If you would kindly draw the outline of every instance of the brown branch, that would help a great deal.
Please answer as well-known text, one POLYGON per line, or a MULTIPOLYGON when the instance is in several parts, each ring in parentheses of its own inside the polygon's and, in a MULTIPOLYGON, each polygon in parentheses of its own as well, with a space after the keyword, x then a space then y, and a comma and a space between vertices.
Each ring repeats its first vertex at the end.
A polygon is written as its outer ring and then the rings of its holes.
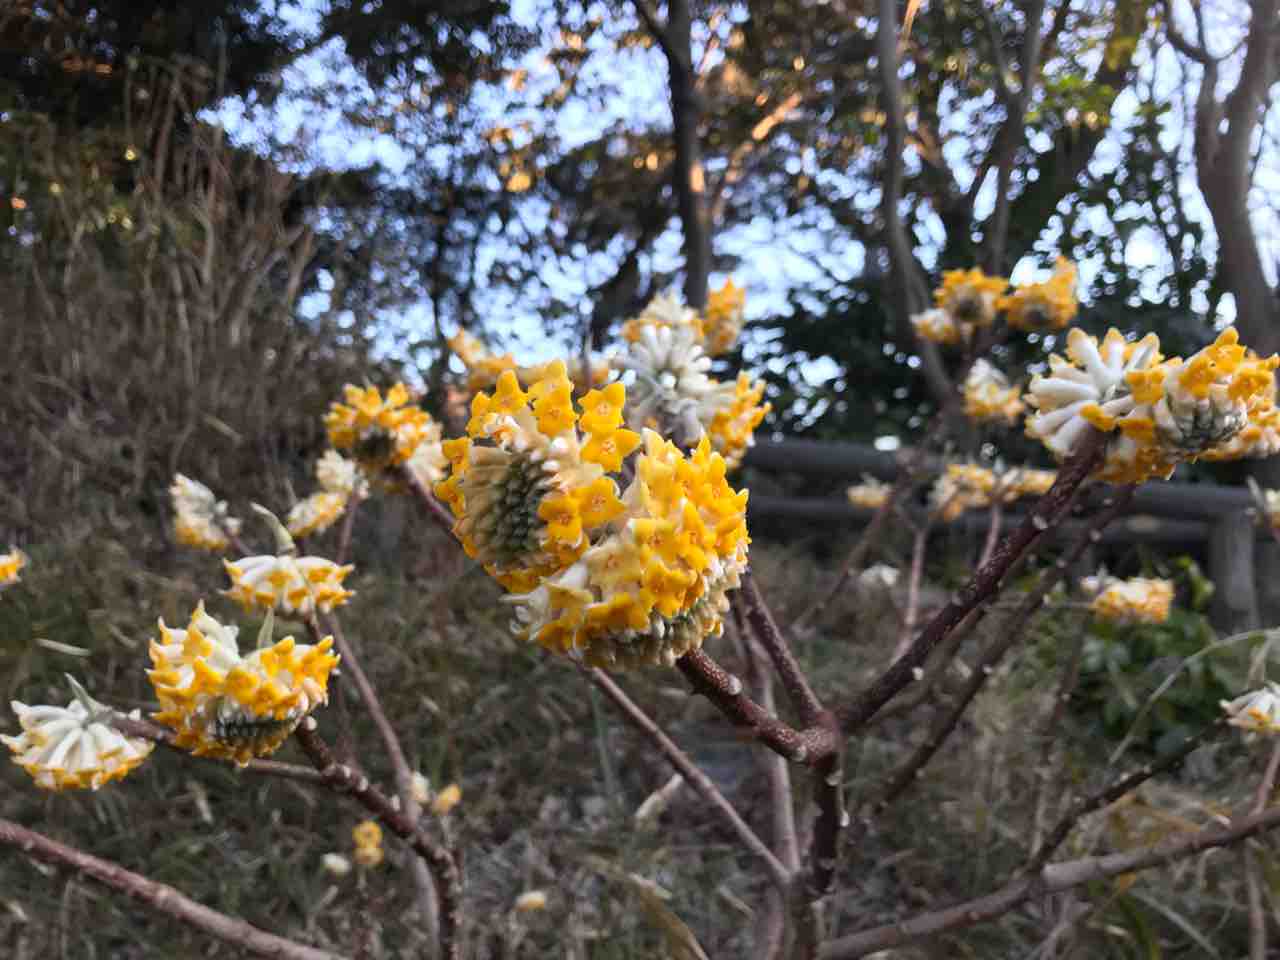
POLYGON ((1203 830, 1189 837, 1183 837, 1137 850, 1051 864, 1037 876, 1020 875, 992 893, 942 909, 923 913, 899 922, 868 929, 825 943, 820 955, 824 960, 850 960, 936 934, 968 927, 1003 916, 1028 900, 1055 894, 1091 882, 1155 867, 1190 857, 1207 850, 1232 844, 1280 825, 1280 805, 1260 813, 1244 817, 1223 828, 1203 830))
POLYGON ((408 843, 418 856, 414 861, 425 863, 434 877, 434 910, 440 918, 438 939, 441 956, 447 960, 461 960, 460 938, 462 878, 455 860, 449 850, 431 840, 401 806, 380 791, 366 778, 347 766, 337 763, 332 751, 318 734, 315 717, 306 717, 295 732, 295 738, 308 757, 330 786, 350 794, 400 838, 408 843))
POLYGON ((812 765, 839 749, 841 740, 836 731, 821 726, 796 731, 744 694, 741 680, 726 671, 701 650, 689 652, 675 663, 696 692, 708 698, 734 725, 789 761, 812 765))
POLYGON ((1032 590, 1028 592, 1009 623, 1002 624, 999 636, 982 656, 947 712, 942 715, 925 740, 890 779, 873 807, 878 815, 915 781, 919 774, 954 731, 973 700, 981 690, 1007 652, 1019 641, 1035 617, 1044 607, 1044 601, 1049 593, 1063 578, 1070 567, 1094 541, 1096 534, 1124 510, 1132 494, 1131 486, 1115 497, 1111 505, 1096 517, 1088 530, 1067 553, 1041 574, 1032 590))
POLYGON ((1175 766, 1196 749, 1223 733, 1227 728, 1226 720, 1222 719, 1202 729, 1169 754, 1139 768, 1091 795, 1078 799, 1050 833, 1044 842, 1028 861, 1025 872, 1034 875, 1043 867, 1066 839, 1075 825, 1081 818, 1110 804, 1152 777, 1175 766))
POLYGON ((763 862, 776 887, 784 892, 789 888, 791 877, 790 871, 769 849, 703 771, 688 756, 609 676, 599 669, 581 667, 586 677, 615 704, 630 723, 652 742, 669 762, 722 817, 729 825, 745 847, 763 862))
MULTIPOLYGON (((345 637, 335 616, 330 616, 325 623, 334 639, 334 644, 341 657, 341 670, 350 676, 362 701, 378 732, 392 767, 398 800, 410 823, 417 824, 422 811, 414 798, 413 777, 398 736, 386 713, 372 684, 362 668, 352 647, 345 637)), ((436 911, 437 898, 431 876, 421 861, 415 860, 412 870, 424 921, 434 939, 439 925, 439 918, 436 911)), ((316 642, 320 642, 323 636, 317 615, 313 613, 308 619, 308 626, 316 642)))
POLYGON ((139 901, 193 929, 258 956, 288 960, 343 960, 340 955, 268 933, 238 918, 226 915, 190 899, 174 888, 133 872, 113 862, 99 858, 4 819, 0 819, 0 844, 15 847, 31 859, 70 868, 134 899, 139 901))
POLYGON ((1070 508, 1080 486, 1103 459, 1107 435, 1092 431, 1063 464, 1052 487, 1036 504, 1022 524, 1003 539, 988 563, 980 567, 968 584, 954 595, 924 628, 909 650, 851 702, 839 711, 840 728, 847 733, 856 732, 883 706, 914 679, 916 669, 922 667, 929 655, 971 611, 977 610, 998 592, 1011 568, 1042 534, 1060 522, 1070 508))
POLYGON ((932 518, 926 518, 922 524, 916 528, 913 538, 906 607, 900 618, 899 636, 891 658, 896 661, 909 647, 914 635, 919 614, 920 589, 923 577, 924 564, 932 518))
POLYGON ((799 715, 803 725, 809 727, 819 723, 824 708, 795 657, 785 636, 779 628, 749 568, 743 573, 739 595, 745 609, 745 615, 760 643, 771 659, 793 706, 799 715))

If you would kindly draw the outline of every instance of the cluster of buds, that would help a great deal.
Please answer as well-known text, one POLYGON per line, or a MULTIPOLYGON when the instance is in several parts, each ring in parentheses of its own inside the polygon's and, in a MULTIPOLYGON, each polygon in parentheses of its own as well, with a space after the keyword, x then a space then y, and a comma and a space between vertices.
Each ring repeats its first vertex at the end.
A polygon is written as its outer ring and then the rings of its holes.
POLYGON ((626 389, 620 382, 585 394, 576 409, 564 365, 554 363, 543 378, 522 387, 513 371, 503 371, 493 393, 476 395, 466 436, 443 444, 452 472, 435 490, 456 516, 455 531, 467 552, 508 589, 515 611, 514 632, 551 650, 579 657, 589 664, 618 668, 644 663, 669 664, 721 630, 727 590, 737 586, 746 561, 745 493, 734 493, 725 480, 727 464, 704 437, 690 457, 648 428, 639 434, 625 427, 626 389), (623 463, 638 450, 628 478, 623 463))
POLYGON ((1030 332, 1045 332, 1065 328, 1078 313, 1077 271, 1072 263, 1059 257, 1051 277, 1046 281, 1016 286, 1012 293, 1006 293, 1009 283, 1006 278, 985 275, 981 269, 944 271, 942 286, 934 291, 935 307, 911 317, 917 335, 926 340, 950 345, 970 342, 978 330, 992 326, 1003 310, 1009 328, 1030 332))
POLYGON ((1091 426, 1108 434, 1105 462, 1096 476, 1115 483, 1138 483, 1154 477, 1167 478, 1179 462, 1266 455, 1280 438, 1271 426, 1276 420, 1274 373, 1280 357, 1257 358, 1239 344, 1235 328, 1228 328, 1210 345, 1187 360, 1162 358, 1154 333, 1131 343, 1113 328, 1101 342, 1075 327, 1068 336, 1067 357, 1051 356, 1049 375, 1032 378, 1029 399, 1039 412, 1027 419, 1026 432, 1042 441, 1058 457, 1066 456, 1091 426), (1237 441, 1247 430, 1255 439, 1246 445, 1237 441))
POLYGON ((930 493, 930 508, 936 517, 945 522, 952 522, 967 510, 988 507, 994 502, 1011 503, 1026 496, 1041 496, 1052 486, 1057 472, 1024 467, 1006 468, 999 464, 993 469, 970 463, 953 463, 948 465, 935 483, 930 493))
POLYGON ((962 385, 963 407, 965 414, 976 421, 1013 425, 1022 416, 1025 406, 1021 389, 1016 385, 1012 385, 1004 374, 986 360, 979 358, 972 365, 962 385))
POLYGON ((179 473, 175 477, 169 491, 175 515, 174 526, 175 539, 181 544, 215 552, 225 551, 230 544, 230 539, 239 533, 242 521, 229 515, 226 502, 218 500, 208 487, 179 473))
POLYGON ((7 553, 0 554, 0 588, 19 582, 19 572, 27 565, 26 555, 16 547, 11 547, 7 553))
POLYGON ((1120 624, 1161 624, 1168 620, 1174 593, 1173 582, 1163 579, 1142 577, 1126 579, 1113 578, 1104 573, 1084 578, 1080 582, 1081 589, 1090 599, 1090 611, 1100 620, 1120 624))

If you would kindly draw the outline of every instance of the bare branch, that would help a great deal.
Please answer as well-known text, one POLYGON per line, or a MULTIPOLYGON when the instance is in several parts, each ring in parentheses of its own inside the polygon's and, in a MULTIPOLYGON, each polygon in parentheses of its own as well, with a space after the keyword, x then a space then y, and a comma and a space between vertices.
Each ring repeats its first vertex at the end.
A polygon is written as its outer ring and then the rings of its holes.
POLYGON ((218 912, 187 897, 174 888, 128 870, 117 864, 86 853, 4 819, 0 819, 0 844, 15 847, 28 857, 48 863, 69 867, 157 910, 196 930, 255 955, 283 960, 344 960, 339 954, 304 945, 263 931, 241 919, 218 912))
POLYGON ((627 720, 649 739, 695 790, 721 815, 748 850, 762 861, 776 887, 785 893, 789 889, 791 877, 790 872, 751 828, 705 773, 667 735, 608 675, 599 669, 583 667, 583 672, 592 683, 614 702, 627 720))
POLYGON ((820 722, 824 709, 793 653, 786 638, 779 628, 749 568, 742 576, 742 583, 739 595, 744 605, 746 617, 759 641, 772 660, 790 700, 799 715, 804 726, 814 726, 820 722))

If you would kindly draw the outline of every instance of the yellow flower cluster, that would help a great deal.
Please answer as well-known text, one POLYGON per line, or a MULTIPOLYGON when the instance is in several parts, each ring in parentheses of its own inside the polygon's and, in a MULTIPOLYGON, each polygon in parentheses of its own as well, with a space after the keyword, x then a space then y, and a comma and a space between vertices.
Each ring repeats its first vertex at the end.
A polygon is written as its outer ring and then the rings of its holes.
POLYGON ((668 665, 722 631, 722 615, 728 607, 726 592, 736 587, 746 564, 748 539, 745 522, 746 491, 735 493, 725 481, 726 465, 705 437, 690 457, 649 429, 644 431, 644 452, 636 459, 636 476, 622 497, 623 508, 575 563, 529 592, 511 597, 516 607, 515 630, 548 649, 573 655, 596 667, 624 668, 646 663, 668 665))
POLYGON ((995 422, 1011 425, 1020 418, 1025 408, 1020 389, 1016 386, 1010 386, 1007 376, 982 358, 974 362, 962 386, 963 408, 966 415, 979 422, 995 422))
POLYGON ((710 422, 706 427, 713 449, 724 458, 730 469, 737 467, 754 441, 754 432, 771 408, 770 404, 762 402, 765 387, 763 381, 752 382, 746 373, 740 373, 734 385, 731 398, 726 389, 719 392, 727 406, 713 407, 710 422))
POLYGON ((372 868, 381 864, 384 858, 383 843, 383 833, 378 823, 372 820, 366 820, 354 826, 352 833, 354 848, 353 856, 357 863, 366 868, 372 868))
POLYGON ((868 475, 864 475, 862 483, 849 486, 847 490, 847 497, 852 505, 870 510, 876 510, 883 506, 888 500, 892 489, 891 485, 868 475))
POLYGON ((1059 457, 1066 456, 1090 426, 1112 435, 1107 446, 1107 458, 1098 478, 1116 483, 1137 483, 1155 477, 1167 477, 1179 462, 1205 458, 1226 459, 1270 451, 1265 435, 1276 423, 1274 372, 1280 358, 1259 359, 1239 344, 1235 328, 1228 328, 1210 345, 1187 360, 1161 358, 1158 339, 1153 333, 1132 344, 1113 328, 1100 343, 1076 327, 1068 334, 1068 357, 1051 356, 1049 375, 1033 377, 1028 398, 1039 412, 1027 420, 1027 434, 1040 439, 1059 457), (1235 442, 1245 432, 1252 438, 1246 442, 1235 442))
POLYGON ((934 294, 936 307, 945 311, 961 329, 990 326, 994 322, 1000 297, 1008 285, 1008 279, 1001 277, 988 276, 980 269, 975 268, 968 270, 952 270, 943 272, 943 284, 934 294))
POLYGON ((952 522, 966 510, 989 506, 998 484, 996 475, 992 470, 972 464, 954 464, 947 464, 945 472, 939 477, 930 494, 930 506, 933 513, 944 522, 952 522))
POLYGON ((639 315, 626 321, 621 329, 622 337, 631 344, 640 342, 644 328, 690 331, 690 340, 708 356, 714 357, 730 351, 737 343, 744 323, 746 292, 729 278, 722 287, 709 293, 705 314, 700 316, 696 311, 683 305, 674 293, 661 294, 654 298, 639 315))
MULTIPOLYGON (((66 789, 97 789, 109 782, 125 777, 151 754, 155 744, 143 739, 125 736, 100 715, 108 709, 82 695, 64 707, 31 706, 15 701, 10 704, 23 731, 18 737, 0 736, 0 743, 4 743, 14 755, 13 760, 28 773, 40 788, 56 791, 66 789)), ((138 720, 141 714, 136 710, 128 716, 138 720)))
POLYGON ((1160 624, 1168 620, 1174 591, 1172 582, 1164 579, 1142 578, 1131 578, 1127 580, 1099 576, 1086 578, 1081 584, 1086 593, 1094 593, 1089 608, 1098 619, 1121 624, 1160 624))
POLYGON ((257 649, 243 657, 238 651, 236 627, 224 625, 205 612, 202 602, 195 610, 186 629, 170 629, 160 620, 160 642, 152 641, 149 649, 154 668, 147 673, 162 707, 154 718, 176 731, 175 744, 195 754, 231 760, 242 765, 252 758, 268 755, 278 748, 308 713, 327 700, 327 681, 339 658, 331 653, 332 637, 313 645, 299 645, 290 637, 271 643, 269 617, 257 649))
POLYGON ((11 547, 8 553, 0 554, 0 587, 11 585, 19 581, 19 573, 26 565, 26 555, 16 547, 11 547))
MULTIPOLYGON (((326 530, 344 513, 352 497, 364 497, 366 486, 359 465, 343 457, 334 450, 329 450, 316 462, 315 473, 321 489, 294 505, 284 524, 292 537, 301 538, 326 530)), ((415 452, 414 459, 432 444, 422 443, 415 452)))
POLYGON ((174 534, 178 543, 219 553, 230 545, 229 537, 238 534, 241 525, 239 520, 228 515, 226 501, 219 501, 208 487, 181 474, 176 474, 169 491, 175 512, 174 534))
MULTIPOLYGON (((482 390, 491 390, 503 372, 511 370, 521 383, 529 383, 546 377, 550 364, 521 367, 510 353, 499 356, 491 354, 482 342, 468 331, 461 329, 446 342, 468 371, 468 390, 473 394, 482 390)), ((607 381, 611 367, 605 362, 591 362, 585 373, 580 359, 576 358, 565 365, 568 375, 576 390, 584 391, 607 381)))
POLYGON ((731 350, 738 340, 744 323, 746 294, 744 289, 736 286, 731 279, 727 279, 724 285, 718 290, 710 292, 703 322, 703 339, 704 348, 709 356, 717 356, 731 350))
POLYGON ((1059 256, 1052 275, 1048 281, 1018 286, 1014 291, 998 300, 998 308, 1004 311, 1010 328, 1026 331, 1050 331, 1065 328, 1078 314, 1076 265, 1059 256))
POLYGON ((436 495, 451 508, 457 520, 455 531, 466 551, 509 590, 529 590, 545 577, 567 566, 586 550, 591 533, 623 511, 615 482, 605 473, 620 470, 623 459, 639 445, 640 436, 622 427, 625 389, 619 382, 583 396, 581 416, 573 407, 571 382, 562 363, 553 363, 547 375, 523 391, 513 371, 503 371, 492 394, 481 392, 473 400, 467 437, 444 441, 444 451, 450 465, 450 477, 435 486, 436 495))
POLYGON ((328 612, 335 606, 343 605, 354 594, 341 585, 352 569, 351 565, 339 565, 320 557, 297 557, 289 555, 260 555, 245 558, 234 562, 224 561, 224 566, 232 582, 231 588, 223 592, 249 612, 256 608, 306 616, 317 610, 328 612))
POLYGON ((627 394, 621 382, 585 394, 576 410, 564 366, 554 364, 546 376, 523 390, 513 372, 505 370, 492 393, 475 396, 467 436, 444 442, 452 472, 435 490, 457 517, 454 529, 467 552, 512 593, 516 633, 552 650, 578 656, 595 665, 622 667, 640 663, 670 663, 721 629, 725 590, 735 587, 746 560, 745 493, 735 494, 725 480, 726 464, 705 436, 691 458, 651 431, 644 432, 645 451, 634 461, 635 476, 622 494, 616 476, 642 439, 623 425, 627 394))
POLYGON ((397 383, 388 391, 385 401, 377 387, 362 388, 349 384, 344 387, 344 403, 334 402, 324 418, 330 441, 336 449, 351 452, 368 474, 375 476, 382 471, 407 462, 421 443, 438 438, 438 429, 424 410, 410 404, 410 394, 405 384, 397 383))

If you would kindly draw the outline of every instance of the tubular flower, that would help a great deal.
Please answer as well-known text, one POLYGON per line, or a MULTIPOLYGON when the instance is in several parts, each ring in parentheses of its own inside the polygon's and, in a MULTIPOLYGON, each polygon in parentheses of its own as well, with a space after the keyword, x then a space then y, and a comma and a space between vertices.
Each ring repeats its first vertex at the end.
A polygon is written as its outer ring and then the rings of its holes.
POLYGON ((359 466, 355 461, 344 457, 335 450, 330 449, 325 452, 315 464, 315 476, 322 490, 328 492, 360 497, 365 496, 367 485, 359 466))
POLYGON ((978 359, 973 363, 962 387, 965 414, 977 421, 995 421, 1010 425, 1016 422, 1023 412, 1025 407, 1019 387, 1011 387, 1006 376, 995 367, 983 359, 978 359))
POLYGON ((692 333, 691 341, 697 343, 700 349, 705 350, 702 343, 704 332, 702 321, 696 311, 682 304, 674 293, 668 292, 654 297, 639 315, 626 321, 622 327, 621 333, 624 339, 633 344, 641 342, 645 329, 688 330, 692 333))
POLYGON ((1048 281, 1020 286, 1012 293, 1000 298, 998 308, 1006 312, 1007 322, 1011 328, 1026 331, 1050 331, 1065 328, 1078 314, 1078 302, 1076 294, 1077 272, 1075 264, 1059 256, 1052 275, 1048 281))
POLYGON ((224 566, 232 582, 231 588, 222 592, 241 605, 246 612, 257 608, 307 616, 314 611, 329 612, 333 607, 345 604, 354 593, 342 587, 342 582, 353 569, 351 565, 340 566, 327 559, 312 556, 298 557, 287 555, 257 555, 232 562, 224 561, 224 566))
POLYGON ((11 547, 8 553, 0 554, 0 587, 6 587, 19 581, 19 572, 26 566, 27 560, 26 555, 16 547, 11 547))
POLYGON ((972 331, 971 327, 962 328, 944 309, 935 308, 912 315, 910 319, 917 335, 924 340, 946 345, 957 344, 972 331))
POLYGON ((345 494, 321 490, 293 505, 286 519, 286 528, 293 537, 302 538, 328 529, 345 511, 349 499, 345 494))
POLYGON ((972 464, 948 464, 945 472, 939 477, 930 493, 930 508, 943 522, 950 522, 958 518, 965 510, 989 506, 998 487, 996 474, 991 470, 972 464))
POLYGON ((362 388, 349 384, 344 387, 345 403, 333 402, 325 419, 330 441, 338 450, 350 450, 363 468, 372 475, 407 461, 421 442, 432 439, 430 416, 418 407, 409 405, 410 393, 403 383, 397 383, 388 391, 385 401, 376 387, 362 388))
MULTIPOLYGON (((0 740, 13 752, 14 761, 28 773, 39 787, 50 790, 97 788, 113 780, 121 779, 142 763, 152 752, 154 744, 144 739, 127 737, 99 716, 108 709, 92 701, 87 706, 78 697, 65 707, 45 706, 29 706, 14 700, 11 704, 23 731, 19 736, 0 736, 0 740)), ((134 719, 140 719, 140 712, 136 710, 128 715, 134 719)))
POLYGON ((1119 579, 1103 575, 1084 578, 1081 582, 1082 591, 1093 595, 1089 609, 1101 620, 1124 624, 1142 623, 1151 624, 1164 623, 1168 619, 1174 591, 1172 582, 1164 579, 1142 578, 1119 579))
POLYGON ((1231 701, 1220 701, 1220 706, 1228 716, 1228 723, 1248 731, 1271 734, 1280 733, 1280 685, 1270 681, 1261 689, 1249 692, 1231 701))
POLYGON ((584 395, 581 416, 573 409, 572 386, 562 363, 553 363, 546 376, 522 391, 514 372, 504 370, 492 394, 480 393, 474 398, 467 437, 446 441, 442 447, 450 465, 450 476, 435 486, 436 495, 452 509, 457 521, 454 528, 466 551, 509 590, 525 590, 577 560, 588 547, 590 534, 622 510, 615 481, 608 477, 639 444, 639 436, 621 427, 626 390, 620 382, 584 395))
POLYGON ((735 493, 725 481, 726 465, 705 436, 690 457, 652 430, 644 431, 644 452, 636 460, 636 475, 621 498, 625 509, 610 520, 586 551, 570 566, 528 591, 508 597, 515 607, 514 631, 548 649, 581 659, 591 665, 617 669, 643 664, 670 664, 723 630, 722 617, 729 604, 725 592, 736 587, 747 561, 746 492, 735 493))
POLYGON ((934 291, 935 305, 946 312, 961 329, 991 326, 995 318, 1000 296, 1008 286, 1007 278, 987 276, 981 269, 976 268, 968 270, 952 270, 943 272, 943 285, 934 291))
POLYGON ((709 293, 704 322, 704 348, 709 356, 717 356, 731 350, 739 338, 744 323, 746 294, 744 289, 737 286, 728 278, 722 288, 709 293))
POLYGON ((753 384, 744 373, 733 383, 720 383, 706 374, 712 362, 699 345, 692 326, 665 326, 646 324, 640 328, 638 338, 617 361, 622 369, 634 371, 636 378, 627 408, 627 420, 632 429, 655 425, 684 449, 693 448, 705 432, 710 432, 713 444, 731 466, 736 466, 753 440, 753 432, 771 407, 761 403, 763 384, 753 384))
POLYGON ((229 546, 229 537, 239 533, 241 521, 228 515, 226 501, 219 501, 208 487, 181 474, 177 474, 169 490, 175 512, 175 537, 178 542, 189 546, 216 552, 224 550, 229 546))
POLYGON ((855 506, 870 510, 876 510, 883 506, 888 500, 892 489, 891 485, 868 475, 864 474, 861 484, 852 485, 847 488, 847 496, 850 503, 855 506))
POLYGON ((328 636, 316 645, 299 645, 290 636, 271 644, 268 621, 258 649, 244 657, 239 653, 236 627, 224 625, 206 613, 202 603, 197 606, 186 629, 171 629, 159 621, 160 639, 149 644, 153 669, 147 672, 162 708, 153 718, 175 730, 175 744, 195 755, 229 759, 243 766, 253 757, 267 756, 279 747, 307 714, 326 701, 329 675, 340 659, 330 652, 333 640, 328 636))
MULTIPOLYGON (((503 372, 510 370, 516 373, 519 383, 528 384, 546 377, 552 362, 533 366, 519 366, 510 353, 499 357, 492 355, 478 338, 463 329, 447 341, 468 371, 468 390, 472 393, 492 389, 503 372)), ((568 375, 576 390, 584 392, 607 381, 610 374, 610 366, 602 361, 591 361, 585 369, 579 357, 565 364, 568 375)))
POLYGON ((1115 330, 1109 331, 1102 344, 1075 328, 1068 335, 1069 363, 1056 356, 1050 358, 1051 376, 1033 378, 1030 399, 1041 411, 1027 422, 1027 434, 1039 437, 1056 454, 1063 457, 1089 424, 1114 436, 1108 444, 1106 463, 1098 477, 1114 482, 1137 483, 1154 476, 1167 477, 1179 462, 1201 458, 1225 459, 1248 454, 1273 426, 1275 419, 1273 371, 1280 359, 1251 357, 1239 343, 1235 330, 1229 327, 1210 345, 1188 359, 1160 360, 1158 339, 1152 334, 1131 345, 1115 330), (1233 441, 1251 427, 1249 445, 1233 441))

